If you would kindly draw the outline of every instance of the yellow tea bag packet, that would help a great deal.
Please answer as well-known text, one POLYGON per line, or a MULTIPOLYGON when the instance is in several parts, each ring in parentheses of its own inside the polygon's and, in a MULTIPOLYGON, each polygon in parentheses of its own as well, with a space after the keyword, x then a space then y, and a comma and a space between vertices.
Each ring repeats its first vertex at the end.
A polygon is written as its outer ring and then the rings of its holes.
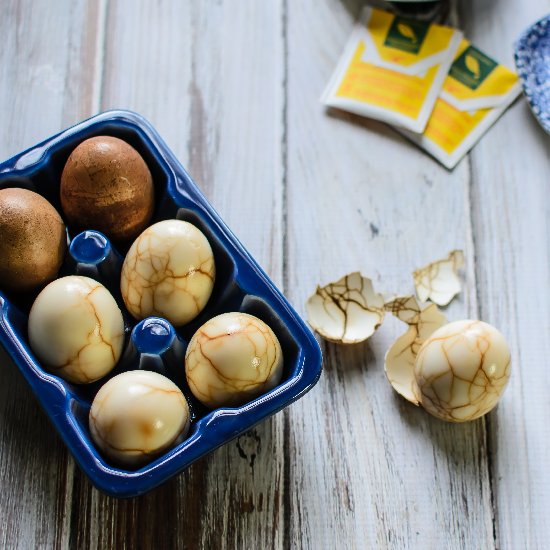
POLYGON ((419 133, 424 130, 462 37, 462 32, 448 27, 400 17, 387 11, 366 7, 356 26, 334 73, 322 97, 322 101, 327 105, 383 121, 419 133))
POLYGON ((522 89, 517 75, 506 67, 496 62, 475 47, 468 40, 462 40, 457 54, 424 132, 421 136, 408 132, 401 132, 423 148, 449 169, 454 167, 515 99, 522 89))

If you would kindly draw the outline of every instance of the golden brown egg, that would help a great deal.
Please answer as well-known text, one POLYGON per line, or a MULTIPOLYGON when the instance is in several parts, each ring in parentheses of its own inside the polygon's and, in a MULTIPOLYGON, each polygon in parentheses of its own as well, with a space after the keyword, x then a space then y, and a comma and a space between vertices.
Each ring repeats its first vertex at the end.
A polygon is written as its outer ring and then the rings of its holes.
POLYGON ((20 291, 32 290, 54 279, 60 268, 66 251, 67 241, 65 226, 61 217, 52 205, 40 195, 29 190, 18 188, 0 189, 0 289, 20 291))
POLYGON ((153 214, 154 200, 154 193, 152 177, 147 165, 139 153, 125 141, 111 136, 98 136, 86 140, 74 149, 66 163, 62 174, 60 191, 62 208, 69 222, 79 229, 96 229, 115 241, 124 241, 134 239, 148 224, 153 214))

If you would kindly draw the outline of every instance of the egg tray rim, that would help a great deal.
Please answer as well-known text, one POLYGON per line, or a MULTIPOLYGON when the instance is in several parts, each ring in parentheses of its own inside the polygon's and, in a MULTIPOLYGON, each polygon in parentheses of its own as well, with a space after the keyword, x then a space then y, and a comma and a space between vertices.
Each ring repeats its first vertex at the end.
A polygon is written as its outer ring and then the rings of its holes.
MULTIPOLYGON (((94 446, 88 443, 71 410, 71 404, 76 397, 61 379, 46 372, 34 358, 26 343, 18 338, 10 318, 16 318, 21 313, 0 290, 0 342, 21 372, 50 420, 57 430, 81 469, 98 489, 114 497, 127 498, 143 494, 178 474, 197 460, 300 398, 316 384, 322 372, 322 354, 318 343, 311 331, 271 280, 217 213, 152 125, 142 115, 126 110, 112 110, 95 115, 48 138, 0 163, 0 178, 19 177, 27 171, 43 169, 47 163, 49 150, 80 133, 84 139, 96 126, 108 123, 130 127, 143 137, 149 152, 162 167, 168 169, 166 191, 178 206, 184 198, 197 204, 213 223, 217 238, 223 243, 228 254, 238 267, 246 266, 251 272, 242 275, 252 288, 260 279, 270 294, 268 304, 292 336, 298 349, 295 372, 271 391, 240 407, 216 409, 197 421, 192 431, 184 442, 154 461, 135 471, 119 469, 108 464, 94 446)), ((265 299, 267 295, 249 289, 244 288, 249 294, 265 299)))

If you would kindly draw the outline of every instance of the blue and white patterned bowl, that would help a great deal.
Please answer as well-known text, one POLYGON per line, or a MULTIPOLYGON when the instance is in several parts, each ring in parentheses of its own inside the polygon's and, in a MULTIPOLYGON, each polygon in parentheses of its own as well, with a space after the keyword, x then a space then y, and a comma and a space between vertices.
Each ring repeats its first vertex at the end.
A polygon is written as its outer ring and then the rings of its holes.
POLYGON ((515 45, 515 61, 518 74, 522 83, 523 89, 533 113, 546 132, 550 134, 550 14, 535 23, 522 34, 515 45))

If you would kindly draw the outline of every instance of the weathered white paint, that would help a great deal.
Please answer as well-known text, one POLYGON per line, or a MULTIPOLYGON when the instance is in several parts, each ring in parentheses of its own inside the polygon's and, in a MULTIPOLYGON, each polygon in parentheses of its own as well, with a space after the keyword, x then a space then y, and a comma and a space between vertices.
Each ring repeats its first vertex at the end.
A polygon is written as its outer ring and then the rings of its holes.
MULTIPOLYGON (((386 292, 412 291, 412 270, 457 248, 464 248, 469 266, 473 265, 469 195, 469 167, 467 161, 450 174, 383 125, 338 113, 327 115, 317 100, 349 35, 356 12, 345 3, 330 1, 289 3, 288 178, 288 293, 299 309, 318 281, 327 282, 357 268, 374 279, 376 289, 386 292)), ((491 499, 485 448, 484 421, 454 427, 432 418, 394 395, 383 373, 383 357, 394 337, 407 328, 390 319, 368 344, 347 348, 326 345, 326 371, 319 388, 291 408, 291 455, 297 463, 292 469, 293 509, 301 512, 291 515, 292 540, 303 536, 315 547, 347 540, 370 547, 489 548, 493 545, 491 499)), ((477 314, 472 267, 468 273, 468 291, 449 310, 448 316, 455 319, 477 314)))
MULTIPOLYGON (((472 152, 471 202, 476 251, 476 269, 481 318, 498 325, 509 339, 512 351, 513 375, 507 394, 498 409, 489 419, 491 468, 494 498, 497 544, 502 549, 547 547, 550 534, 547 511, 550 507, 550 477, 547 464, 550 453, 550 401, 547 396, 550 391, 547 360, 550 353, 549 331, 550 327, 549 299, 550 277, 550 211, 548 199, 550 164, 550 139, 537 124, 522 98, 472 152)), ((461 17, 474 41, 490 54, 513 65, 513 43, 524 29, 550 11, 550 2, 543 0, 524 2, 520 11, 513 0, 497 3, 483 2, 469 1, 461 9, 461 17)))
MULTIPOLYGON (((384 125, 343 114, 325 112, 318 99, 344 45, 362 0, 173 2, 64 0, 59 2, 8 2, 0 22, 4 42, 0 54, 0 109, 4 130, 0 137, 0 157, 4 158, 99 110, 121 107, 139 111, 153 123, 228 223, 300 311, 317 282, 325 283, 357 268, 374 279, 377 291, 412 291, 412 270, 457 248, 466 250, 466 291, 446 310, 450 320, 475 315, 497 325, 510 338, 515 365, 510 387, 496 413, 468 425, 449 425, 436 420, 394 395, 383 373, 383 353, 405 327, 390 317, 369 343, 350 347, 325 345, 325 372, 317 388, 293 406, 191 467, 182 476, 140 499, 119 502, 99 494, 73 464, 18 373, 1 352, 2 377, 0 387, 0 547, 135 547, 240 547, 543 548, 550 535, 544 514, 550 503, 550 477, 545 466, 549 450, 547 383, 549 262, 547 184, 549 140, 532 119, 524 102, 520 101, 451 174, 384 125)), ((511 62, 511 43, 524 27, 550 9, 547 0, 528 0, 518 13, 513 0, 461 0, 458 16, 468 36, 494 57, 511 62)))
MULTIPOLYGON (((2 124, 0 135, 0 157, 7 158, 88 115, 90 111, 92 78, 94 71, 94 43, 97 30, 97 15, 95 2, 21 2, 16 0, 3 2, 0 29, 2 44, 0 51, 0 108, 2 124)), ((42 548, 68 545, 73 471, 72 461, 68 461, 66 449, 39 407, 30 390, 4 352, 0 350, 0 484, 2 488, 0 495, 0 546, 8 548, 42 548)))

